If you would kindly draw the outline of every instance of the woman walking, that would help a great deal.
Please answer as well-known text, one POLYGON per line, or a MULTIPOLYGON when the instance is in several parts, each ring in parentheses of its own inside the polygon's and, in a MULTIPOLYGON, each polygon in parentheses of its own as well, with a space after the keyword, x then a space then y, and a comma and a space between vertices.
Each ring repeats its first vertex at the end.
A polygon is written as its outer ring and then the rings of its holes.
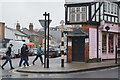
MULTIPOLYGON (((29 50, 27 44, 26 47, 27 55, 26 53, 27 57, 28 58, 26 58, 28 62, 29 59, 28 54, 29 50)), ((23 64, 24 66, 25 68, 26 66, 25 60, 23 64)))
POLYGON ((26 44, 23 44, 23 47, 21 49, 21 59, 19 65, 20 68, 23 61, 25 61, 24 65, 25 64, 27 64, 28 67, 29 65, 27 57, 28 59, 28 49, 26 48, 26 44))

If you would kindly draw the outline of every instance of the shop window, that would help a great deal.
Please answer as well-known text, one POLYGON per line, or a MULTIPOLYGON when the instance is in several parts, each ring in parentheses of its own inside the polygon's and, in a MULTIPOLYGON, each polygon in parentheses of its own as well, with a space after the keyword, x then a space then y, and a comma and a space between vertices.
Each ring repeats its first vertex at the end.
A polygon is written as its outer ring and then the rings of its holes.
POLYGON ((114 51, 114 36, 111 32, 109 35, 108 42, 108 51, 109 53, 113 53, 114 51))
POLYGON ((104 31, 102 34, 102 53, 107 53, 107 49, 106 42, 106 33, 104 31))

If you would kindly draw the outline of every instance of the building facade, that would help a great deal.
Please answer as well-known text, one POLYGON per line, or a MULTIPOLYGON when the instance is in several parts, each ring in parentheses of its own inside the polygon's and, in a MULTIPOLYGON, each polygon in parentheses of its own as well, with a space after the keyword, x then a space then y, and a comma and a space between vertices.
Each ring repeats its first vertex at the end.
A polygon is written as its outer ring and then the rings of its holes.
MULTIPOLYGON (((106 0, 107 1, 95 2, 89 2, 91 1, 85 2, 78 2, 74 3, 70 2, 66 2, 65 7, 65 21, 66 25, 77 25, 75 24, 81 25, 81 29, 82 29, 88 33, 89 35, 89 37, 85 40, 87 40, 85 44, 85 53, 83 54, 86 54, 84 60, 85 58, 85 61, 92 59, 96 59, 94 58, 101 59, 115 59, 116 47, 120 46, 118 45, 120 33, 120 2, 116 1, 115 2, 111 2, 106 0)), ((69 51, 68 52, 68 57, 72 57, 70 56, 69 55, 69 51)), ((70 58, 71 60, 69 61, 72 61, 72 58, 70 58)), ((69 48, 67 49, 69 50, 69 48)), ((72 54, 74 54, 73 52, 72 54)))

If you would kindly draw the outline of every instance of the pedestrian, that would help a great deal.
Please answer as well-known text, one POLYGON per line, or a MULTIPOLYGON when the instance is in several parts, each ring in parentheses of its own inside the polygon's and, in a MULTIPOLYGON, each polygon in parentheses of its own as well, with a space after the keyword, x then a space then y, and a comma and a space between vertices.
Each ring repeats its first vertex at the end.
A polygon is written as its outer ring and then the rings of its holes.
POLYGON ((41 48, 42 46, 42 44, 40 44, 37 48, 37 53, 36 58, 32 61, 34 62, 32 62, 34 66, 35 64, 35 62, 38 58, 39 57, 42 64, 44 64, 43 61, 41 48))
POLYGON ((11 44, 10 43, 9 48, 8 46, 6 53, 5 51, 6 55, 6 60, 2 66, 1 67, 3 70, 4 68, 4 67, 8 62, 8 60, 11 68, 12 69, 14 69, 13 65, 12 67, 11 55, 12 49, 10 49, 14 46, 11 44))
POLYGON ((21 57, 19 65, 20 68, 22 63, 24 60, 26 65, 27 63, 27 66, 29 66, 28 59, 27 61, 28 55, 28 49, 26 48, 26 44, 23 44, 22 48, 21 49, 21 55, 20 53, 21 57))
MULTIPOLYGON (((28 46, 26 45, 27 56, 26 60, 27 58, 27 62, 29 59, 28 55, 29 51, 28 46)), ((23 64, 24 66, 25 68, 26 66, 25 60, 23 64)))

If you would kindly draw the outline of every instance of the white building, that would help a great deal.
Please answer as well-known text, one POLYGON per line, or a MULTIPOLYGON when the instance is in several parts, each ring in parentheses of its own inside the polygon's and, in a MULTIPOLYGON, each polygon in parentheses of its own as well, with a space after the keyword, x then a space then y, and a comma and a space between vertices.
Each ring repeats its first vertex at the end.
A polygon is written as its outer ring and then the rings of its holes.
POLYGON ((24 41, 25 43, 29 42, 29 40, 27 36, 28 35, 26 35, 23 33, 15 29, 10 28, 6 27, 5 28, 5 38, 9 39, 13 41, 24 41))

